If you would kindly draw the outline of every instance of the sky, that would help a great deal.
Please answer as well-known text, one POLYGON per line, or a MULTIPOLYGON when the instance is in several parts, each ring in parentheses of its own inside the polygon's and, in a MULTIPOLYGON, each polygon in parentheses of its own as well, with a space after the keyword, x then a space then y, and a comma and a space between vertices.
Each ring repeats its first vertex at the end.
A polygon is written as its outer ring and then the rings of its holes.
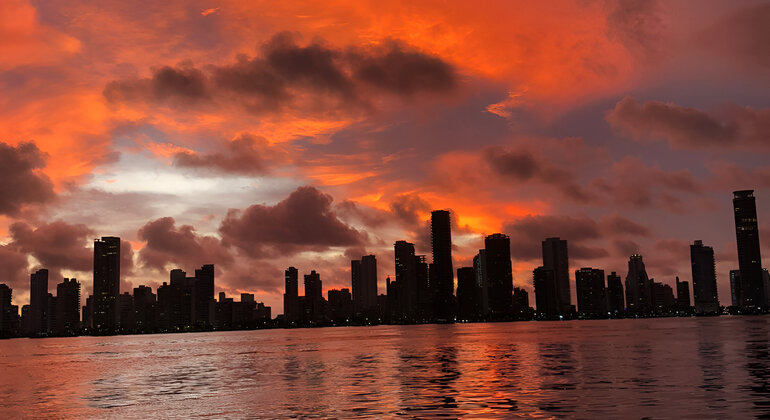
MULTIPOLYGON (((41 267, 50 269, 49 290, 66 276, 80 279, 85 297, 91 292, 94 237, 121 236, 121 293, 141 284, 157 287, 174 267, 190 272, 204 264, 216 264, 216 289, 234 297, 245 291, 282 313, 283 269, 293 265, 303 274, 317 269, 325 289, 350 287, 350 260, 372 253, 378 257, 379 293, 394 270, 393 242, 414 241, 418 253, 430 255, 430 210, 452 210, 454 267, 469 266, 487 234, 510 234, 515 286, 532 291, 532 269, 541 264, 540 241, 553 235, 568 240, 574 302, 574 270, 585 266, 626 274, 629 255, 642 253, 649 275, 662 283, 691 279, 689 244, 698 239, 715 249, 720 303, 730 305, 729 270, 738 268, 731 191, 755 189, 761 242, 770 245, 770 80, 770 2, 764 1, 448 1, 158 1, 6 0, 0 3, 0 281, 13 287, 15 304, 28 303, 29 272, 41 267)), ((770 247, 762 261, 770 266, 770 247)))

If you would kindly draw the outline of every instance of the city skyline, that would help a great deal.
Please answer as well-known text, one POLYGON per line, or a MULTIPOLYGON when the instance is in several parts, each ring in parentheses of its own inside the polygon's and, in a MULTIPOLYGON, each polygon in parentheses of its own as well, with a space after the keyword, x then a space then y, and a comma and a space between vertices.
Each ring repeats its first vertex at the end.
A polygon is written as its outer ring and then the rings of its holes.
MULTIPOLYGON (((141 284, 157 288, 172 267, 190 271, 204 261, 218 266, 217 289, 233 296, 252 291, 276 310, 283 306, 283 271, 290 266, 316 268, 326 289, 347 287, 351 259, 378 254, 380 293, 395 264, 390 249, 398 239, 415 244, 415 255, 430 255, 430 210, 452 210, 453 269, 472 266, 484 236, 498 231, 511 237, 513 285, 534 294, 528 277, 540 264, 541 240, 557 236, 570 241, 569 273, 586 266, 624 273, 628 256, 639 252, 656 280, 670 285, 690 271, 689 246, 697 238, 715 250, 718 296, 729 296, 730 261, 737 260, 733 228, 723 222, 734 214, 724 197, 736 190, 753 188, 757 197, 759 232, 768 232, 770 179, 766 168, 768 99, 766 51, 753 40, 762 39, 768 5, 756 1, 708 2, 694 10, 688 2, 559 2, 553 5, 488 1, 483 6, 397 3, 383 9, 370 4, 288 2, 265 14, 261 5, 228 1, 154 5, 102 3, 14 0, 3 13, 1 28, 12 28, 14 43, 1 48, 0 83, 0 176, 5 181, 0 199, 0 280, 13 286, 18 303, 28 303, 27 275, 41 267, 49 269, 50 287, 63 278, 89 278, 92 239, 104 234, 121 238, 122 291, 141 284)), ((83 295, 92 293, 90 281, 83 283, 83 295)))

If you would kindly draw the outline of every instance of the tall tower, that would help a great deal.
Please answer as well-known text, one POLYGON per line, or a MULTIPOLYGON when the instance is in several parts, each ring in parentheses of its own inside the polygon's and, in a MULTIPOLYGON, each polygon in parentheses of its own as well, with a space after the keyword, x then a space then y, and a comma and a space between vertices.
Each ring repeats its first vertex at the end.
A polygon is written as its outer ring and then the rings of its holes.
POLYGON ((567 241, 554 236, 554 238, 548 238, 542 242, 543 268, 554 271, 558 311, 562 315, 566 315, 571 313, 571 297, 569 275, 569 266, 567 246, 567 241))
POLYGON ((215 269, 213 264, 207 264, 195 270, 195 322, 200 325, 212 327, 214 323, 215 303, 214 297, 215 283, 215 269))
POLYGON ((70 279, 64 278, 63 282, 57 285, 57 303, 56 308, 58 312, 56 316, 56 331, 60 334, 71 334, 77 331, 80 327, 80 296, 81 284, 74 278, 70 279))
POLYGON ((589 267, 580 269, 575 272, 576 280, 576 288, 578 311, 582 317, 589 318, 606 318, 608 311, 604 275, 604 271, 600 269, 594 269, 589 267))
POLYGON ((625 282, 627 311, 629 315, 645 316, 652 313, 652 284, 646 272, 642 256, 638 254, 632 254, 628 263, 628 273, 625 282))
POLYGON ((413 317, 416 311, 418 294, 417 287, 417 270, 414 244, 404 241, 398 241, 394 244, 395 262, 395 270, 396 282, 400 290, 398 294, 400 298, 401 304, 400 312, 407 317, 413 317))
POLYGON ((431 213, 431 237, 433 258, 431 280, 435 280, 435 284, 431 284, 434 294, 434 315, 436 319, 446 321, 453 321, 455 312, 454 287, 454 277, 451 253, 451 228, 449 211, 443 210, 436 210, 431 213))
POLYGON ((764 307, 765 295, 762 278, 761 256, 755 198, 752 190, 734 191, 733 201, 740 276, 740 306, 746 309, 757 310, 764 307))
POLYGON ((309 314, 309 319, 317 321, 322 319, 323 315, 322 310, 322 303, 323 299, 322 292, 322 282, 320 278, 320 274, 313 269, 310 274, 304 274, 304 282, 305 300, 309 314))
POLYGON ((496 233, 485 237, 485 254, 487 286, 490 314, 493 318, 509 316, 513 314, 513 287, 512 268, 510 250, 510 238, 506 235, 500 233, 496 233))
POLYGON ((720 309, 718 300, 714 253, 713 248, 703 245, 703 241, 697 240, 690 247, 691 257, 692 279, 694 294, 695 312, 703 314, 718 314, 720 309))
POLYGON ((29 311, 31 320, 29 332, 34 334, 47 332, 48 286, 48 269, 41 269, 31 274, 30 281, 30 300, 29 311))
POLYGON ((93 300, 93 327, 96 332, 105 333, 113 332, 117 326, 118 316, 118 308, 117 301, 119 294, 120 270, 120 237, 103 237, 94 241, 93 300))
POLYGON ((293 266, 285 269, 285 283, 284 306, 284 318, 286 322, 294 322, 298 321, 300 317, 299 310, 298 285, 298 270, 293 266))
POLYGON ((361 257, 361 279, 363 306, 364 310, 372 310, 377 307, 377 297, 378 293, 377 280, 377 264, 375 255, 367 255, 361 257))

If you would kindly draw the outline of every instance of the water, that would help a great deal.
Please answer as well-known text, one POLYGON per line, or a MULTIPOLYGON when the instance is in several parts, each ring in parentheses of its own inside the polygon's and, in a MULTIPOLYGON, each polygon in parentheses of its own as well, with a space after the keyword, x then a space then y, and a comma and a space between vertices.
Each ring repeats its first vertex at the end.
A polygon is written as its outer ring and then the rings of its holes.
POLYGON ((359 417, 580 418, 736 418, 770 416, 770 317, 699 318, 362 327, 247 331, 136 336, 0 340, 0 418, 36 417, 141 418, 206 416, 214 418, 359 417))

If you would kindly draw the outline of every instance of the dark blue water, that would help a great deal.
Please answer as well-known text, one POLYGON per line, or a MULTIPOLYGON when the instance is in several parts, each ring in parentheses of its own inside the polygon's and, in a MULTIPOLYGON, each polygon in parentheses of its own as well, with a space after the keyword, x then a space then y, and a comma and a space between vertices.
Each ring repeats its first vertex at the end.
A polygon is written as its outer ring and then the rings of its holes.
POLYGON ((356 417, 583 418, 738 418, 770 416, 770 317, 697 318, 360 327, 105 337, 0 340, 0 418, 34 417, 141 418, 206 416, 216 418, 356 417))

